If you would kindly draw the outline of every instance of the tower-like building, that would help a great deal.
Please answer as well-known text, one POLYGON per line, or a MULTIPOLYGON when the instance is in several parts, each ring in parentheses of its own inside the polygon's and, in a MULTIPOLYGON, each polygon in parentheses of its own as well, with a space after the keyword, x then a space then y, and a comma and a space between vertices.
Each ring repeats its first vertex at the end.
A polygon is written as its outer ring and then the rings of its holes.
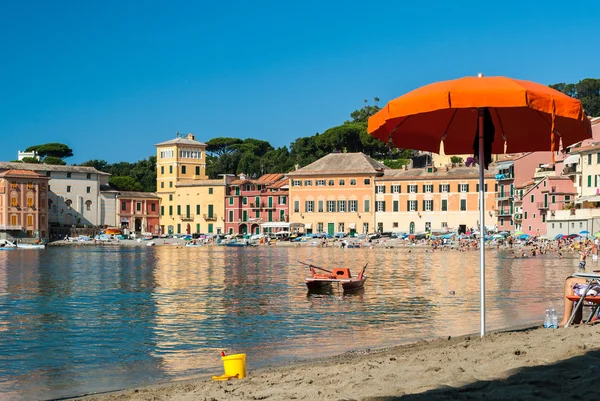
POLYGON ((185 136, 177 134, 176 138, 155 145, 157 149, 157 195, 161 198, 160 217, 160 232, 170 234, 215 234, 224 232, 224 203, 226 179, 218 180, 209 180, 206 170, 206 144, 196 140, 194 135, 190 133, 185 136))

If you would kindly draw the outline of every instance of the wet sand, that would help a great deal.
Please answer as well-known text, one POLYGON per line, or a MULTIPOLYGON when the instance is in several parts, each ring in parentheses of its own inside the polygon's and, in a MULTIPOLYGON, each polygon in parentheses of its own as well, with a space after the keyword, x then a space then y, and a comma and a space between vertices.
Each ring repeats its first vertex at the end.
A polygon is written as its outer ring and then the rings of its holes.
POLYGON ((86 401, 169 400, 173 401, 212 400, 386 400, 404 399, 409 400, 479 400, 562 400, 572 397, 579 399, 596 399, 595 378, 600 377, 600 325, 553 329, 526 329, 490 334, 483 338, 476 335, 422 342, 381 350, 346 353, 335 357, 257 370, 253 370, 249 361, 247 379, 219 382, 204 378, 162 384, 81 398, 86 401))

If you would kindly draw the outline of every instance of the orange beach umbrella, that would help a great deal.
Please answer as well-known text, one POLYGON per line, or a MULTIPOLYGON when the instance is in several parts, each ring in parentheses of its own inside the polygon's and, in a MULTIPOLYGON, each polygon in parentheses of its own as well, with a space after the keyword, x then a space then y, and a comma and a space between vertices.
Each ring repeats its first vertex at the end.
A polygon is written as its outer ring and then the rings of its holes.
POLYGON ((428 151, 439 153, 441 141, 444 145, 444 152, 449 155, 474 153, 479 162, 480 270, 481 335, 485 335, 485 313, 484 190, 484 169, 491 160, 491 154, 513 153, 535 151, 558 151, 561 141, 563 148, 591 137, 591 125, 579 101, 546 86, 532 82, 504 77, 485 77, 481 74, 477 77, 468 77, 430 84, 412 91, 391 101, 368 120, 368 132, 373 136, 396 147, 428 151))

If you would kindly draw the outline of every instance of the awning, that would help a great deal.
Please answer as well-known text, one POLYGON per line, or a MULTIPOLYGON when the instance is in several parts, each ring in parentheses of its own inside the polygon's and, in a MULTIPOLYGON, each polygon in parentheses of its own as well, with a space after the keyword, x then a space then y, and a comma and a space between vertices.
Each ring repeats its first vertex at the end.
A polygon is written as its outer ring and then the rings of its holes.
POLYGON ((566 158, 563 160, 563 164, 572 164, 579 163, 580 159, 580 155, 578 154, 573 154, 575 155, 570 155, 566 158))
POLYGON ((349 229, 354 230, 356 229, 356 223, 349 223, 349 229))
POLYGON ((580 204, 586 202, 600 202, 600 195, 592 195, 588 196, 582 196, 575 200, 575 203, 580 204))
POLYGON ((305 225, 305 229, 312 229, 312 223, 306 223, 305 225))
POLYGON ((508 161, 498 162, 496 165, 495 170, 497 171, 507 169, 512 166, 514 165, 514 161, 510 160, 512 161, 508 161))

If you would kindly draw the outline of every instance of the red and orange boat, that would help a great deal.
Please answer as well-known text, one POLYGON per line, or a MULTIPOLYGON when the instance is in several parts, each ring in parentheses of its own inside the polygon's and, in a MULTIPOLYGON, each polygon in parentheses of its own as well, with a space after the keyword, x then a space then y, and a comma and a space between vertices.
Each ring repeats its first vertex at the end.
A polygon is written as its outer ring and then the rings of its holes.
POLYGON ((343 291, 348 292, 362 289, 367 278, 365 273, 368 263, 362 268, 357 276, 353 277, 349 268, 342 267, 330 270, 310 264, 299 262, 308 266, 310 269, 311 276, 305 279, 306 286, 310 290, 314 290, 323 289, 329 287, 334 283, 341 284, 343 291))

